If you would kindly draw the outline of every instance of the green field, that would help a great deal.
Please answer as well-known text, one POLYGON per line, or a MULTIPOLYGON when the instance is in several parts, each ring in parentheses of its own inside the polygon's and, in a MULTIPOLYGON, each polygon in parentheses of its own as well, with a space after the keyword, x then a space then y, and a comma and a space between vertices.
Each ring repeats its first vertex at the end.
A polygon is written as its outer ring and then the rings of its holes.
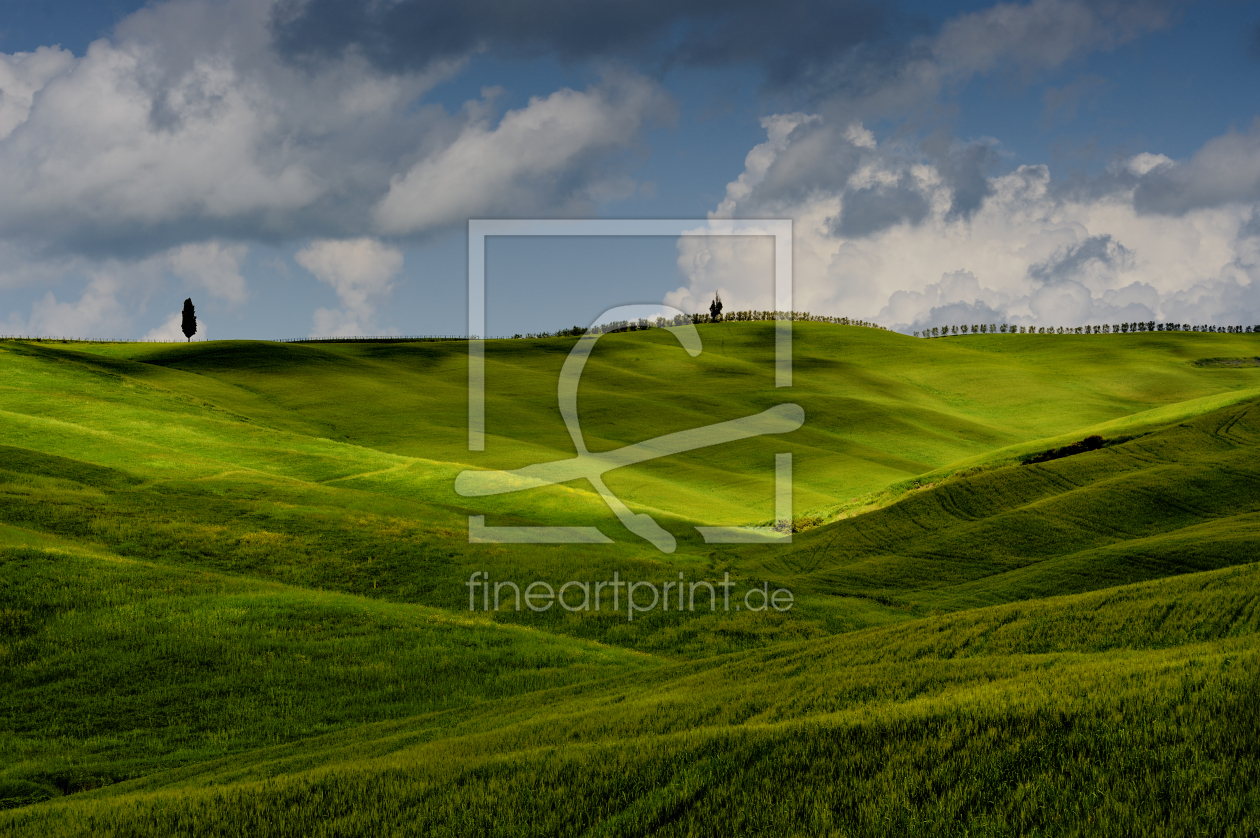
POLYGON ((585 480, 494 497, 460 497, 454 479, 465 469, 507 469, 574 456, 555 396, 559 371, 576 338, 487 342, 485 452, 467 451, 467 347, 460 342, 105 344, 0 341, 0 832, 21 835, 1254 835, 1260 833, 1260 406, 1259 336, 1244 334, 996 335, 921 341, 881 330, 813 323, 795 325, 793 387, 775 389, 773 322, 700 325, 705 351, 692 359, 664 329, 602 336, 583 377, 578 406, 586 445, 596 453, 795 402, 806 414, 800 430, 684 453, 606 473, 608 488, 675 535, 678 550, 666 554, 625 530, 585 480), (480 570, 497 582, 640 580, 734 581, 738 594, 761 584, 794 592, 791 611, 667 610, 469 610, 469 577, 480 570), (774 516, 774 454, 793 453, 795 528, 790 544, 706 545, 696 526, 767 525, 774 516), (468 544, 468 516, 484 515, 488 526, 596 526, 615 543, 582 545, 468 544), (1070 446, 1097 434, 1092 451, 1070 446))

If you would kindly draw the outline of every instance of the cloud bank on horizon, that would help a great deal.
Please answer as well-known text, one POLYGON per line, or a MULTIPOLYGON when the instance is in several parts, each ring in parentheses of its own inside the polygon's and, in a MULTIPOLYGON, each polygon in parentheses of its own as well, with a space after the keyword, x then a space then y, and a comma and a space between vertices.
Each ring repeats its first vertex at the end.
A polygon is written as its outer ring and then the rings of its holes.
MULTIPOLYGON (((1081 325, 1141 321, 1254 325, 1260 318, 1260 121, 1246 133, 1232 133, 1206 144, 1191 160, 1179 164, 1161 155, 1142 153, 1111 165, 1100 176, 1055 182, 1046 165, 1026 165, 996 176, 983 172, 997 156, 987 144, 906 147, 894 140, 881 144, 857 122, 839 129, 815 115, 788 114, 765 119, 769 139, 750 154, 745 172, 729 186, 713 217, 788 217, 794 219, 794 272, 797 310, 865 317, 902 332, 949 324, 1081 325)), ((696 312, 716 292, 734 308, 773 308, 764 279, 773 263, 768 245, 685 238, 679 242, 679 269, 690 281, 665 297, 668 304, 696 312)))
MULTIPOLYGON (((655 131, 679 129, 678 73, 757 73, 764 141, 749 150, 742 171, 732 171, 711 216, 794 219, 796 309, 865 318, 906 331, 962 321, 1071 325, 1148 319, 1228 324, 1260 322, 1260 120, 1209 138, 1182 160, 1153 147, 1121 155, 1097 171, 1058 176, 1047 162, 1010 165, 1001 138, 962 139, 950 127, 951 102, 976 79, 1031 79, 1179 26, 1185 11, 1167 3, 1052 0, 999 4, 936 22, 869 2, 609 2, 477 0, 458 4, 324 0, 171 0, 141 7, 79 55, 52 44, 0 56, 0 290, 0 333, 166 338, 176 326, 172 288, 202 292, 223 316, 241 309, 268 279, 249 260, 256 248, 278 249, 312 287, 332 289, 337 305, 310 307, 311 334, 385 333, 379 310, 435 238, 475 217, 574 217, 604 214, 639 188, 655 131), (593 68, 587 85, 540 87, 521 106, 505 107, 494 85, 452 107, 436 95, 489 56, 522 68, 543 60, 593 68)), ((663 302, 697 312, 719 291, 730 309, 769 308, 769 255, 765 240, 679 240, 678 286, 663 302)), ((1079 95, 1065 89, 1046 109, 1072 110, 1079 95)), ((656 216, 680 215, 663 202, 656 216)))

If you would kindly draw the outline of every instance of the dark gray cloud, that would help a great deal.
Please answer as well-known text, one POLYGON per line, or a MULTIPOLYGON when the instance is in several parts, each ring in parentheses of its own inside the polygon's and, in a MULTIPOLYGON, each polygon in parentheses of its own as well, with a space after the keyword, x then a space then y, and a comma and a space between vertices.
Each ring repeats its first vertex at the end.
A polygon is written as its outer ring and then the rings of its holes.
POLYGON ((952 19, 940 27, 928 18, 899 11, 896 4, 861 0, 610 0, 595 3, 578 0, 279 0, 270 23, 275 45, 290 60, 316 63, 352 52, 389 71, 416 70, 483 51, 502 56, 556 56, 563 60, 622 58, 649 72, 679 65, 714 67, 738 64, 760 65, 770 88, 797 96, 833 95, 861 99, 883 94, 891 105, 939 92, 941 85, 1004 66, 1017 66, 1024 74, 1059 65, 1081 52, 1110 48, 1166 24, 1175 0, 1034 0, 1026 3, 1003 3, 952 19))
POLYGON ((933 308, 923 316, 911 324, 898 324, 895 328, 902 331, 921 330, 926 328, 967 324, 969 330, 973 325, 986 324, 1000 324, 1008 322, 1008 314, 1004 311, 994 308, 982 301, 978 300, 970 303, 960 301, 933 308))
POLYGON ((870 235, 904 222, 917 224, 927 216, 929 209, 928 199, 915 185, 911 176, 903 174, 894 186, 882 184, 850 191, 844 197, 842 210, 838 218, 831 220, 831 230, 834 235, 856 238, 870 235))
POLYGON ((1232 131, 1207 143, 1187 162, 1157 167, 1142 177, 1134 193, 1134 204, 1139 212, 1149 214, 1182 215, 1193 210, 1230 204, 1260 201, 1260 119, 1256 120, 1249 132, 1241 133, 1232 131))
POLYGON ((1045 284, 1074 280, 1090 269, 1096 267, 1116 269, 1124 269, 1132 265, 1133 253, 1109 234, 1104 234, 1090 237, 1057 252, 1046 261, 1032 265, 1027 271, 1030 278, 1045 284))
POLYGON ((989 177, 1001 164, 1000 157, 989 143, 982 142, 959 146, 951 146, 935 137, 924 143, 924 149, 951 190, 952 194, 951 205, 947 215, 948 220, 970 219, 994 189, 989 177))
POLYGON ((861 0, 790 0, 773 4, 758 0, 606 0, 597 4, 580 0, 465 0, 461 2, 432 2, 428 0, 283 0, 275 9, 271 26, 276 47, 290 59, 318 61, 356 51, 381 68, 393 71, 423 69, 433 62, 466 56, 480 50, 519 56, 554 55, 566 60, 619 57, 659 65, 721 66, 733 63, 759 63, 771 84, 783 84, 818 73, 858 45, 889 40, 894 32, 905 33, 905 23, 887 5, 861 0))
POLYGON ((980 207, 983 201, 993 190, 988 174, 997 167, 1000 161, 996 152, 988 145, 977 144, 968 147, 942 165, 941 170, 953 189, 952 203, 947 216, 951 219, 958 218, 969 219, 980 207))
POLYGON ((812 119, 799 125, 786 137, 787 145, 775 158, 757 188, 757 199, 763 202, 800 201, 817 192, 840 192, 862 161, 862 150, 845 137, 845 130, 834 124, 812 119))
POLYGON ((990 177, 1002 162, 989 142, 962 144, 942 129, 926 139, 917 150, 894 139, 882 145, 859 123, 843 123, 813 117, 800 120, 788 133, 770 132, 773 158, 751 191, 741 198, 746 212, 774 212, 777 206, 804 202, 812 197, 833 195, 841 198, 841 213, 828 221, 827 228, 832 235, 853 238, 868 236, 901 223, 918 224, 931 212, 930 189, 910 175, 911 168, 929 161, 950 193, 950 206, 946 213, 946 221, 969 220, 995 188, 990 177), (883 183, 849 182, 856 172, 872 167, 882 172, 883 183))
POLYGON ((1256 239, 1260 239, 1260 208, 1253 208, 1249 218, 1239 229, 1239 238, 1244 239, 1251 238, 1256 239))

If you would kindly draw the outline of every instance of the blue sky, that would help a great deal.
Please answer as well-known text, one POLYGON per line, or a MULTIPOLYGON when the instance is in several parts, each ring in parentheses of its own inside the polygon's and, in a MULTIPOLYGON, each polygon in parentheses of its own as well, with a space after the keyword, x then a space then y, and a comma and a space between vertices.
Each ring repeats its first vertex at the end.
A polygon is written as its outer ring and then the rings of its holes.
MULTIPOLYGON (((154 3, 3 1, 0 20, 0 333, 114 337, 177 337, 175 314, 186 295, 196 301, 206 337, 296 337, 311 334, 446 334, 464 331, 465 224, 469 217, 787 217, 795 220, 797 309, 871 319, 908 332, 935 324, 977 321, 1069 325, 1139 319, 1260 324, 1260 10, 1250 3, 823 3, 511 3, 483 0, 461 4, 207 0, 154 3)), ((615 304, 644 303, 703 309, 715 291, 735 307, 765 307, 772 284, 759 243, 651 240, 495 241, 488 257, 489 331, 505 335, 584 323, 615 304)))

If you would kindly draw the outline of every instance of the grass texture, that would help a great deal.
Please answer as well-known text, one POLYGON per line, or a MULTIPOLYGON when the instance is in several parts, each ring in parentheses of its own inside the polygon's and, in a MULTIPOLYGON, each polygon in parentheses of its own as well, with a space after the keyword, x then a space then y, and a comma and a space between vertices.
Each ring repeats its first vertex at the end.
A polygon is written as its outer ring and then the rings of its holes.
POLYGON ((554 387, 572 338, 487 343, 486 451, 467 451, 466 347, 458 343, 282 344, 234 341, 187 345, 0 343, 0 832, 22 835, 1250 835, 1260 831, 1260 610, 1260 368, 1218 361, 1255 356, 1252 335, 984 336, 925 342, 871 329, 800 323, 795 330, 793 387, 773 386, 773 323, 702 325, 705 352, 693 359, 663 330, 601 337, 578 392, 585 444, 597 452, 795 402, 807 415, 800 431, 696 451, 608 473, 609 488, 679 538, 668 555, 623 530, 592 488, 580 481, 511 495, 463 499, 452 490, 457 473, 573 457, 554 387), (791 611, 565 611, 470 610, 466 582, 475 570, 499 580, 691 579, 789 587, 797 599, 791 611), (695 526, 763 523, 774 513, 774 453, 792 452, 798 533, 777 545, 706 545, 695 526), (601 545, 469 545, 467 516, 484 514, 488 524, 597 526, 616 543, 601 545))

